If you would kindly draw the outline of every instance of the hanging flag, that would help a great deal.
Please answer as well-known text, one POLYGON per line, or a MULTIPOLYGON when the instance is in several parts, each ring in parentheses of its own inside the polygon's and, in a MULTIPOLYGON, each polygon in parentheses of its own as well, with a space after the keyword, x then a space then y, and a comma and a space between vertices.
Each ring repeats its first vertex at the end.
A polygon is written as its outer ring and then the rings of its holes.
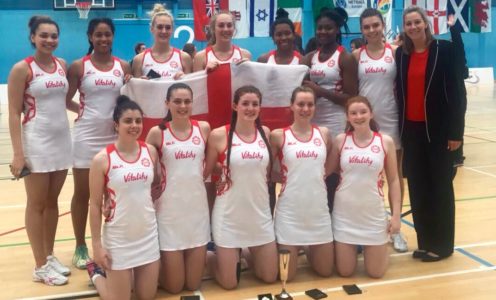
POLYGON ((386 39, 389 43, 393 41, 396 34, 394 32, 392 28, 392 10, 393 12, 392 4, 392 0, 373 0, 372 3, 372 7, 378 10, 381 14, 384 20, 385 26, 385 35, 386 39))
POLYGON ((426 0, 405 0, 404 3, 404 8, 407 8, 414 5, 424 9, 426 8, 426 0))
POLYGON ((246 38, 250 36, 250 23, 248 9, 248 1, 244 0, 229 0, 229 10, 233 16, 235 20, 236 24, 236 32, 234 38, 246 38))
POLYGON ((491 0, 470 0, 470 31, 478 33, 483 32, 491 32, 491 0))
POLYGON ((206 35, 209 26, 210 18, 214 15, 221 10, 227 10, 229 4, 228 0, 193 0, 194 22, 194 29, 195 39, 201 41, 207 41, 206 35))
POLYGON ((261 115, 262 123, 272 129, 289 126, 291 122, 291 113, 289 109, 291 94, 294 89, 300 85, 308 70, 308 66, 300 65, 276 65, 251 62, 245 62, 239 65, 231 64, 222 64, 213 71, 208 73, 201 71, 184 75, 180 80, 147 80, 134 78, 121 88, 121 94, 126 95, 137 102, 144 112, 143 123, 143 133, 140 139, 144 140, 149 130, 160 123, 167 113, 165 102, 165 93, 172 84, 179 82, 187 83, 193 89, 193 118, 208 121, 213 129, 230 123, 232 97, 235 90, 248 83, 257 87, 261 92, 263 96, 261 115))
POLYGON ((447 33, 448 30, 447 25, 447 0, 432 0, 427 2, 426 7, 426 11, 431 27, 431 32, 436 35, 440 34, 447 33))
POLYGON ((334 1, 328 0, 313 0, 312 3, 312 8, 314 20, 320 15, 321 9, 325 7, 330 8, 334 8, 334 1))
POLYGON ((269 36, 270 27, 275 18, 276 4, 276 0, 250 0, 250 36, 257 37, 265 37, 269 36))
POLYGON ((334 3, 335 7, 340 7, 344 9, 345 9, 348 14, 349 17, 359 17, 362 12, 368 7, 368 1, 366 0, 334 0, 334 3))
POLYGON ((289 15, 288 17, 294 24, 296 33, 301 36, 302 34, 301 24, 302 18, 302 5, 301 0, 278 0, 277 3, 277 8, 283 8, 287 11, 289 15))
POLYGON ((454 15, 455 19, 455 23, 454 27, 460 32, 469 32, 469 9, 468 0, 450 0, 448 4, 448 15, 454 15))

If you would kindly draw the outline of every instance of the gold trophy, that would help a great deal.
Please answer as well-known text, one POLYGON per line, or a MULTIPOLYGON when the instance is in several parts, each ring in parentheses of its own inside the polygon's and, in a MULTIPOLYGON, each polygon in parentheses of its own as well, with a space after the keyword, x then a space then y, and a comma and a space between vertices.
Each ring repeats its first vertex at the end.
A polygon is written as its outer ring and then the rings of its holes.
POLYGON ((279 265, 280 277, 282 284, 282 290, 280 294, 276 295, 276 299, 280 300, 282 299, 289 300, 287 299, 291 300, 293 299, 290 294, 286 292, 285 287, 286 289, 286 282, 288 278, 289 266, 290 256, 290 252, 289 250, 281 249, 283 250, 279 250, 279 265))

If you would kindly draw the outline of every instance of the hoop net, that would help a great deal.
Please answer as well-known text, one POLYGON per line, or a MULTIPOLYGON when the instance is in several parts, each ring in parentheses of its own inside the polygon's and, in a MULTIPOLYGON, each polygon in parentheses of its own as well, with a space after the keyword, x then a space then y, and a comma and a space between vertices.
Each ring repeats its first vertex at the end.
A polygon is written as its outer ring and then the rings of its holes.
POLYGON ((91 3, 89 2, 76 2, 75 5, 78 11, 80 20, 81 19, 87 19, 91 8, 91 3))

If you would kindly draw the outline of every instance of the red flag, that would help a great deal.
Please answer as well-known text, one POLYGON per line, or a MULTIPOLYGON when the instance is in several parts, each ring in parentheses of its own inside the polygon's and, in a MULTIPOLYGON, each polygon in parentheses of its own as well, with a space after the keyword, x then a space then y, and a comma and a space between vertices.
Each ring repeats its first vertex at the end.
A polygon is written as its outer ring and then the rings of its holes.
POLYGON ((211 17, 221 10, 228 10, 229 3, 228 0, 193 0, 194 22, 194 29, 195 39, 201 41, 207 41, 206 35, 211 17))

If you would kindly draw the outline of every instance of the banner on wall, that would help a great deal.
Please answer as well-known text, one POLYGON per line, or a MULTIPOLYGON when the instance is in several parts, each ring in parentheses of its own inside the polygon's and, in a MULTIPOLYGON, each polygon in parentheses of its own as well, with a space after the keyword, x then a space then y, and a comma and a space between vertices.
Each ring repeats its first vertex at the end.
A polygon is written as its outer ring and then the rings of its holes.
POLYGON ((392 16, 393 18, 392 10, 393 12, 392 4, 393 0, 372 0, 372 7, 376 9, 381 13, 385 23, 385 34, 386 40, 391 43, 394 39, 397 33, 394 32, 392 28, 392 16))
POLYGON ((344 9, 345 9, 348 14, 349 17, 359 17, 360 15, 363 11, 364 10, 369 7, 370 1, 371 0, 334 0, 334 3, 335 7, 340 7, 344 9))
POLYGON ((460 32, 470 32, 469 25, 470 24, 469 17, 469 9, 468 0, 449 0, 448 7, 448 16, 452 14, 455 18, 455 23, 454 27, 460 32))
POLYGON ((320 11, 324 8, 334 8, 334 1, 326 0, 312 0, 312 8, 314 20, 320 15, 320 11))
POLYGON ((302 21, 302 4, 301 0, 278 0, 277 3, 277 8, 281 8, 285 9, 288 13, 289 14, 288 18, 294 23, 296 33, 298 33, 301 37, 302 33, 301 23, 302 21))
POLYGON ((443 34, 448 32, 447 17, 447 8, 448 0, 431 0, 426 2, 426 13, 430 23, 432 33, 436 35, 443 34))
POLYGON ((414 5, 424 9, 426 8, 426 0, 405 0, 404 3, 404 8, 406 8, 414 5))
POLYGON ((470 31, 473 32, 480 33, 487 32, 491 32, 492 21, 491 18, 491 0, 470 0, 470 31))

